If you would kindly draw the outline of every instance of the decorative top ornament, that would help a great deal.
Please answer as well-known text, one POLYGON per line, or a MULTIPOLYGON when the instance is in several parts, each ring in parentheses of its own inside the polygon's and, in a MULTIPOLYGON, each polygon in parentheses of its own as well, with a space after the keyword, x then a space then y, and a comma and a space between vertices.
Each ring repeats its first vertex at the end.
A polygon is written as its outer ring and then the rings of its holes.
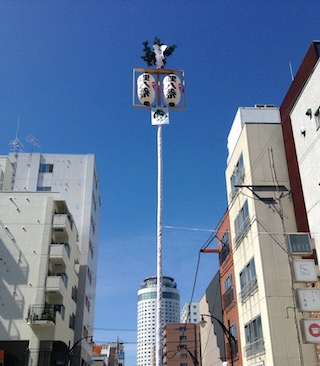
POLYGON ((146 62, 149 67, 152 66, 156 66, 157 70, 163 68, 166 63, 166 58, 170 56, 174 51, 177 47, 176 45, 172 45, 168 47, 168 46, 163 44, 159 38, 155 37, 154 39, 153 46, 153 51, 151 48, 148 41, 143 42, 144 47, 143 51, 144 55, 140 57, 146 62))

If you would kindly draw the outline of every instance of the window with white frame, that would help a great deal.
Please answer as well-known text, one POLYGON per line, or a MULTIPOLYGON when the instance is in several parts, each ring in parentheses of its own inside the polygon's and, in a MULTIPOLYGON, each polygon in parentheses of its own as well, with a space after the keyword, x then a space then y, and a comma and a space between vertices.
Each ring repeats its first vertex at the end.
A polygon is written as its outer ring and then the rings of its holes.
POLYGON ((231 189, 231 198, 232 200, 235 196, 238 190, 238 187, 235 187, 243 182, 244 178, 244 165, 242 152, 237 163, 234 168, 232 175, 230 179, 231 189))
POLYGON ((262 327, 261 319, 260 315, 245 325, 245 334, 246 342, 245 351, 246 357, 248 357, 264 351, 264 345, 262 327))
POLYGON ((249 228, 250 224, 250 221, 249 212, 247 199, 238 214, 235 220, 235 231, 236 235, 235 240, 236 244, 240 243, 247 232, 249 228))
POLYGON ((240 284, 241 288, 240 297, 242 302, 244 302, 257 288, 257 280, 254 257, 252 258, 242 271, 240 273, 240 284))

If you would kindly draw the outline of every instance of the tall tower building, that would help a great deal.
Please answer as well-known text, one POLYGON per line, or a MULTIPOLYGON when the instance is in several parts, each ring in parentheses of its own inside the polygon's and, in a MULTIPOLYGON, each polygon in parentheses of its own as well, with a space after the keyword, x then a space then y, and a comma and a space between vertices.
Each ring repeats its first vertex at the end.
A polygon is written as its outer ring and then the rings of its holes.
MULTIPOLYGON (((45 233, 49 241, 41 250, 35 249, 37 255, 39 250, 42 255, 40 270, 45 272, 38 272, 28 271, 23 283, 18 283, 15 292, 23 294, 24 285, 34 288, 33 283, 39 281, 35 276, 47 279, 42 284, 31 304, 29 296, 25 296, 19 306, 19 314, 8 312, 7 317, 12 324, 18 321, 15 317, 28 318, 28 306, 34 304, 44 306, 50 304, 64 305, 68 310, 71 302, 73 311, 68 326, 72 331, 65 333, 65 337, 61 340, 67 348, 73 352, 72 365, 88 365, 91 361, 91 346, 89 340, 93 333, 98 246, 98 238, 100 214, 100 195, 95 163, 94 155, 22 153, 13 153, 8 156, 0 157, 1 194, 18 202, 24 194, 25 201, 29 204, 28 208, 30 215, 25 215, 23 226, 28 233, 28 224, 34 231, 35 238, 42 233, 35 232, 37 228, 34 223, 33 211, 41 213, 36 200, 30 198, 28 194, 36 194, 44 200, 57 195, 56 201, 63 202, 62 209, 51 209, 54 220, 58 220, 56 215, 60 212, 61 227, 55 227, 47 226, 45 233), (71 231, 76 233, 72 238, 75 242, 74 246, 80 252, 71 261, 64 258, 64 251, 60 252, 64 263, 50 259, 51 245, 62 244, 67 250, 67 258, 71 242, 71 231), (65 280, 64 288, 58 288, 59 299, 49 301, 48 297, 50 293, 49 288, 52 281, 51 274, 56 274, 65 280), (76 267, 77 279, 72 282, 59 274, 64 274, 63 267, 76 267), (52 268, 56 261, 62 266, 62 271, 52 268), (59 231, 63 232, 68 231, 68 236, 58 235, 59 231), (67 293, 70 289, 72 300, 68 300, 67 293), (52 236, 46 232, 54 229, 52 236), (14 199, 14 193, 19 193, 18 197, 14 199)), ((0 328, 0 349, 3 348, 2 341, 22 340, 27 333, 15 329, 17 333, 13 333, 13 326, 9 324, 7 328, 0 328)), ((39 327, 35 334, 41 338, 41 331, 45 340, 56 339, 59 323, 55 322, 49 333, 47 328, 39 327)), ((24 253, 25 248, 33 248, 33 237, 29 237, 16 245, 16 249, 24 253)), ((26 256, 26 268, 33 268, 33 261, 26 256)), ((32 355, 42 351, 36 346, 32 350, 32 355)), ((4 214, 0 219, 4 223, 9 219, 4 214)), ((7 243, 11 245, 3 231, 3 236, 7 243)), ((42 222, 40 217, 36 222, 39 226, 42 222)), ((18 234, 12 240, 20 240, 18 234)), ((5 254, 8 250, 1 247, 5 254)), ((22 212, 17 205, 17 212, 22 212)), ((48 207, 46 215, 50 215, 48 207)), ((60 250, 54 247, 53 251, 60 250)), ((42 362, 41 366, 47 364, 42 362)), ((9 226, 10 222, 5 225, 9 226)))
MULTIPOLYGON (((157 277, 153 276, 145 279, 141 285, 138 295, 137 339, 137 366, 150 366, 152 363, 153 355, 153 351, 155 344, 156 332, 155 328, 156 324, 157 283, 157 277)), ((163 324, 168 323, 179 323, 180 315, 180 294, 174 279, 171 277, 163 276, 163 301, 162 318, 163 324)))

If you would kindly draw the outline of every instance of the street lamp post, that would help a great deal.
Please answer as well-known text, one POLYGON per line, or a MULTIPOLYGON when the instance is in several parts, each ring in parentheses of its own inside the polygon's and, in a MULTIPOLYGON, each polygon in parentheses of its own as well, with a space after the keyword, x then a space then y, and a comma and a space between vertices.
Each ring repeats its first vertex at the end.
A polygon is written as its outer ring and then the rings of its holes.
POLYGON ((67 366, 69 366, 71 362, 71 358, 72 359, 75 348, 82 340, 89 338, 91 338, 91 342, 90 343, 94 342, 92 340, 93 336, 86 336, 84 337, 83 337, 76 341, 72 347, 68 349, 67 360, 67 366))
POLYGON ((199 366, 199 362, 196 356, 192 354, 190 350, 186 347, 180 346, 178 346, 178 353, 181 350, 186 350, 189 354, 194 364, 194 366, 199 366))
POLYGON ((206 321, 204 318, 204 317, 208 317, 216 321, 221 327, 224 333, 228 340, 230 349, 231 366, 235 365, 234 364, 233 346, 237 344, 237 340, 230 331, 230 330, 226 328, 226 327, 222 322, 222 321, 215 317, 211 315, 205 314, 201 314, 201 319, 200 324, 203 328, 205 326, 207 322, 206 321))

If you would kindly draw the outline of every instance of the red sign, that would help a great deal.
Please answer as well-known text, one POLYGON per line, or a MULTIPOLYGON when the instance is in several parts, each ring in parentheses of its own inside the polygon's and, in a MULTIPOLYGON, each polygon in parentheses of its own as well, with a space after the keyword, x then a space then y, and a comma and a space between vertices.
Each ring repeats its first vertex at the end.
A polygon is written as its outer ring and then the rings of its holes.
POLYGON ((316 323, 312 323, 311 325, 310 323, 309 329, 309 333, 314 337, 320 337, 320 325, 316 323))
POLYGON ((4 350, 0 350, 0 361, 4 361, 4 350))

